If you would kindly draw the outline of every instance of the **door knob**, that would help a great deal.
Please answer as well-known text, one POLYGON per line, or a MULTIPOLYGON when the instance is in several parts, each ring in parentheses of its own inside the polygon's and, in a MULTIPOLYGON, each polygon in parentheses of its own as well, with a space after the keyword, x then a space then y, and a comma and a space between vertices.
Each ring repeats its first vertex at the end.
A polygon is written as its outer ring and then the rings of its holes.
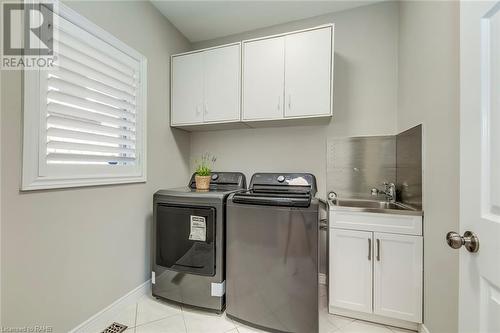
POLYGON ((466 250, 472 253, 478 252, 479 248, 479 240, 476 234, 470 231, 466 231, 463 236, 455 232, 452 231, 447 233, 446 238, 447 243, 451 248, 458 249, 464 246, 466 250))

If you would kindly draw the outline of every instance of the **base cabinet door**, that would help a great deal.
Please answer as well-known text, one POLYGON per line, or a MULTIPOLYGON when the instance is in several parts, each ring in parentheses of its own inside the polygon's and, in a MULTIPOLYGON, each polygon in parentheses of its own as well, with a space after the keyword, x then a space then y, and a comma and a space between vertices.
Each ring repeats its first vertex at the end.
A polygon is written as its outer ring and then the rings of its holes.
POLYGON ((381 233, 374 233, 374 289, 373 293, 374 297, 374 313, 378 315, 420 323, 422 322, 422 286, 423 264, 422 256, 423 248, 423 238, 419 236, 404 235, 381 233))
POLYGON ((373 249, 372 232, 346 230, 342 229, 330 229, 330 239, 329 256, 330 260, 329 289, 329 298, 331 306, 363 312, 372 313, 372 265, 373 249))

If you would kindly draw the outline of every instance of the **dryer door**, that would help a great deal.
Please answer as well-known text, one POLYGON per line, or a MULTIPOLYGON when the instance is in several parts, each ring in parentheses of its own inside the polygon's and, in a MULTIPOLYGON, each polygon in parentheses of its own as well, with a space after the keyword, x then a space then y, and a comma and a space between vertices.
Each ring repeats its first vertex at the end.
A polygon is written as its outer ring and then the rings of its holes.
POLYGON ((215 224, 216 212, 215 208, 207 207, 193 207, 158 204, 156 208, 156 264, 175 271, 208 276, 215 276, 215 224))

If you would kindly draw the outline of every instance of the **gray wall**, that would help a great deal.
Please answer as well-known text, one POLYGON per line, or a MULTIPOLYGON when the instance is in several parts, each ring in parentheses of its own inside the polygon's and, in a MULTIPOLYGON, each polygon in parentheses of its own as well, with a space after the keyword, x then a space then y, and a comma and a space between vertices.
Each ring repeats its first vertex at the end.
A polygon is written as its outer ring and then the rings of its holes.
POLYGON ((66 332, 90 317, 147 280, 150 274, 150 232, 152 208, 152 195, 157 188, 183 185, 188 180, 189 133, 170 130, 168 117, 169 93, 169 55, 189 49, 190 45, 182 35, 148 2, 69 2, 71 7, 143 54, 148 58, 148 182, 144 184, 92 187, 73 189, 20 193, 22 115, 21 102, 21 73, 17 71, 2 72, 2 85, 1 135, 2 147, 1 182, 2 186, 1 247, 2 318, 4 326, 52 325, 55 332, 66 332))
POLYGON ((391 134, 396 133, 397 89, 398 21, 398 3, 386 2, 378 4, 289 23, 211 41, 193 44, 195 48, 200 48, 309 27, 331 22, 335 23, 335 41, 334 116, 332 121, 324 125, 310 126, 229 130, 193 133, 191 137, 191 159, 208 150, 217 155, 217 170, 242 170, 249 178, 255 171, 307 171, 316 175, 318 181, 319 195, 326 196, 326 138, 331 137, 391 134))
POLYGON ((399 92, 398 130, 404 130, 418 123, 423 123, 423 143, 424 147, 423 162, 424 176, 423 180, 424 232, 424 296, 425 300, 424 321, 430 332, 458 332, 458 251, 451 251, 443 240, 448 231, 458 229, 459 199, 459 2, 402 1, 400 5, 399 92))

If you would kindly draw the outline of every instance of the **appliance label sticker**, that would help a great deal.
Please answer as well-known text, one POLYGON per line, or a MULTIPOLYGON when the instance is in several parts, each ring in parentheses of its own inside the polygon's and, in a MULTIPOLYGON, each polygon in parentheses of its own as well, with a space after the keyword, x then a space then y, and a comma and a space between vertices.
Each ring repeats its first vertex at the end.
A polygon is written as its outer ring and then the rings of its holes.
POLYGON ((205 217, 191 215, 190 218, 190 231, 189 240, 198 241, 206 241, 206 221, 205 217))

